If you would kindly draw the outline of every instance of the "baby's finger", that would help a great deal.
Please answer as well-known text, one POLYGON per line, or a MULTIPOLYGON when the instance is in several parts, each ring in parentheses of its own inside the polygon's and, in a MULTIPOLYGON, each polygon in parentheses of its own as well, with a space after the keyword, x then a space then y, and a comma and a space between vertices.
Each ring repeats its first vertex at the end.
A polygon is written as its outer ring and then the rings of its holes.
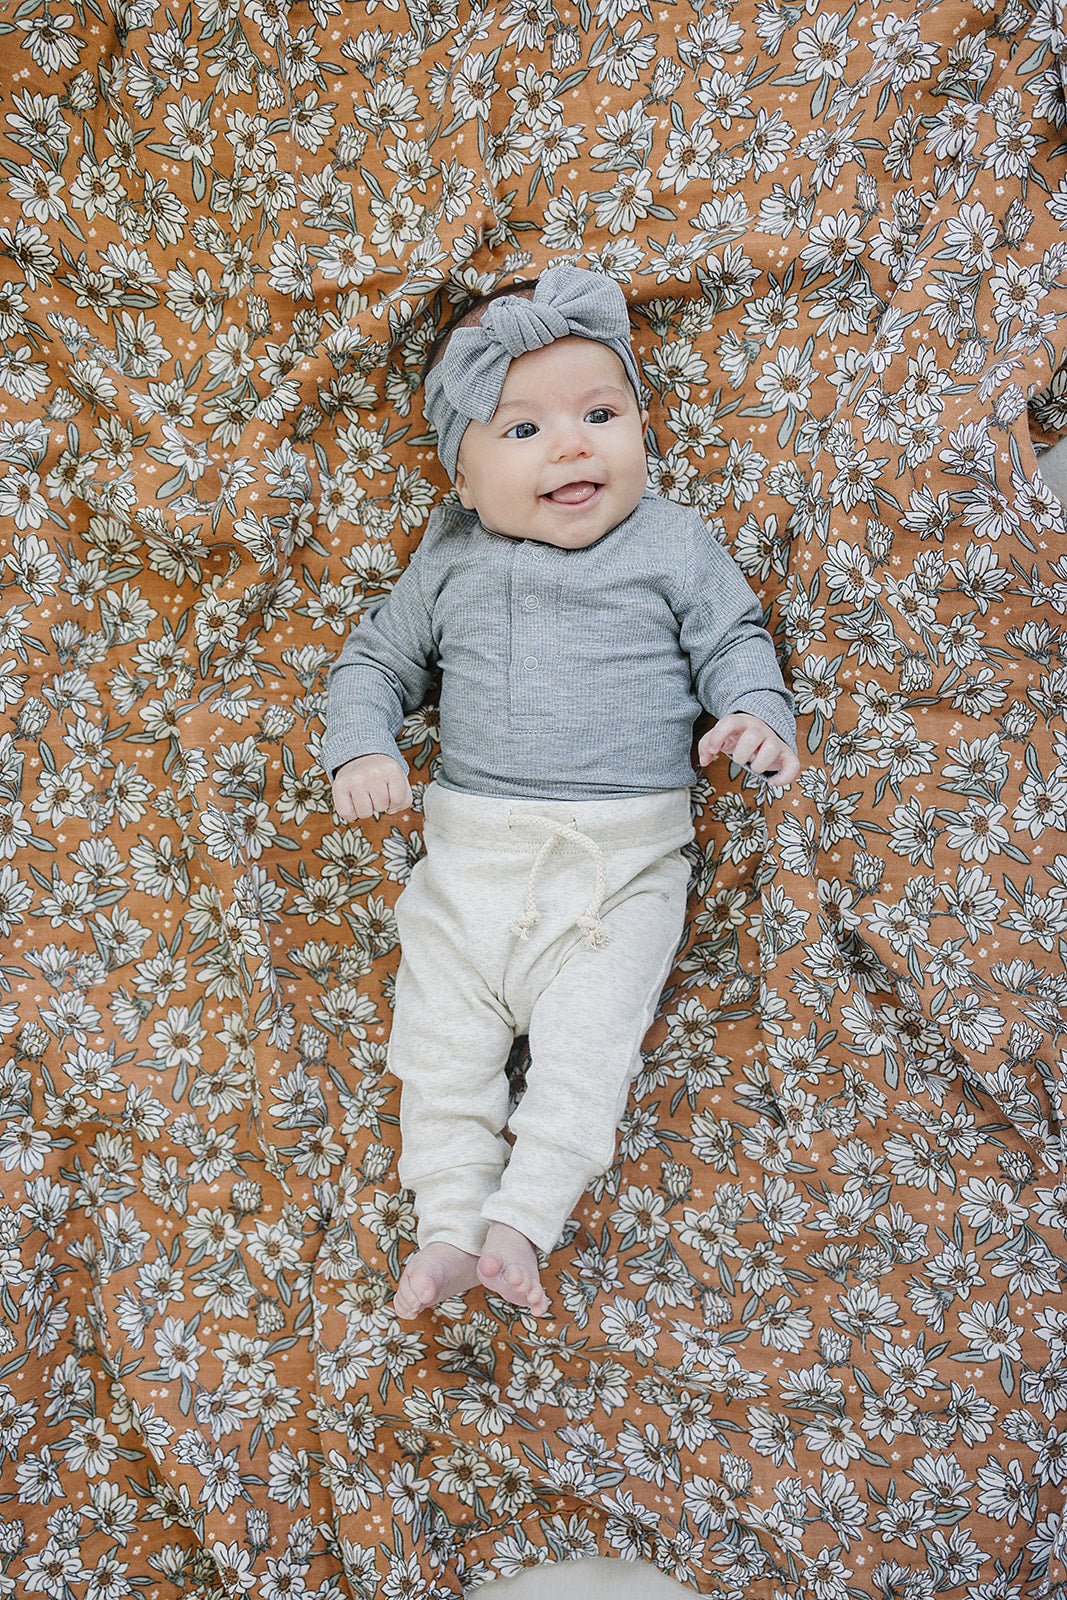
POLYGON ((716 756, 723 753, 732 754, 743 726, 732 714, 718 720, 701 738, 698 745, 698 756, 702 765, 708 764, 716 756))
POLYGON ((748 761, 749 770, 760 775, 769 776, 779 771, 784 753, 780 741, 765 738, 748 761))
POLYGON ((757 775, 778 787, 785 787, 800 773, 799 761, 792 751, 779 740, 774 740, 761 747, 749 768, 757 775))
POLYGON ((363 784, 356 792, 355 800, 356 816, 362 820, 372 817, 387 809, 388 801, 388 792, 384 777, 374 776, 363 784))
POLYGON ((338 783, 333 787, 332 795, 334 811, 342 821, 351 822, 356 819, 357 813, 356 803, 351 790, 347 784, 338 783))
POLYGON ((699 766, 707 766, 720 752, 721 746, 714 736, 714 729, 702 735, 697 748, 697 758, 699 766))
POLYGON ((785 786, 790 784, 799 776, 801 768, 798 756, 786 746, 775 781, 778 786, 785 786))
POLYGON ((411 787, 406 775, 397 767, 395 776, 391 774, 387 784, 387 802, 384 808, 388 813, 393 814, 404 811, 411 805, 412 797, 411 787))
POLYGON ((736 738, 730 750, 730 759, 738 765, 749 766, 760 747, 763 735, 756 729, 749 728, 743 730, 736 738))

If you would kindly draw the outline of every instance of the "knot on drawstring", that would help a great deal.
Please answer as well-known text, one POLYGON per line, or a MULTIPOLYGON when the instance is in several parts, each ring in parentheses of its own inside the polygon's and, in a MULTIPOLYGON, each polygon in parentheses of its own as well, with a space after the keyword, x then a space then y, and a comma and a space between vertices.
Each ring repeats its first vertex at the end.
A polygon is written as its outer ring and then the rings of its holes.
POLYGON ((598 917, 587 914, 577 919, 577 926, 583 930, 583 942, 589 949, 598 950, 605 948, 610 942, 610 936, 598 917))
POLYGON ((513 930, 525 941, 540 917, 536 902, 537 882, 544 862, 557 843, 562 840, 585 850, 593 859, 596 870, 595 892, 584 913, 576 919, 576 925, 582 932, 582 941, 589 949, 600 950, 609 944, 610 936, 600 919, 600 911, 606 891, 606 869, 602 851, 596 841, 578 829, 576 820, 572 819, 565 823, 532 813, 519 815, 515 821, 545 829, 546 836, 535 857, 527 882, 523 914, 513 923, 513 930))

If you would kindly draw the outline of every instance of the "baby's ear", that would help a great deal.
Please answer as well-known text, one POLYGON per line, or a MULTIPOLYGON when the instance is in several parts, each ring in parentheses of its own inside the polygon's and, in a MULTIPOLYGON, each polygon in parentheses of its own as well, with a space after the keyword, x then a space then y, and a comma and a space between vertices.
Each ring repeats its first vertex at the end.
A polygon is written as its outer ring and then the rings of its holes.
POLYGON ((457 464, 454 481, 456 490, 461 503, 465 509, 475 509, 473 501, 468 490, 466 476, 457 464))
POLYGON ((639 416, 641 424, 643 441, 647 438, 647 434, 649 422, 649 415, 647 410, 641 410, 639 416))

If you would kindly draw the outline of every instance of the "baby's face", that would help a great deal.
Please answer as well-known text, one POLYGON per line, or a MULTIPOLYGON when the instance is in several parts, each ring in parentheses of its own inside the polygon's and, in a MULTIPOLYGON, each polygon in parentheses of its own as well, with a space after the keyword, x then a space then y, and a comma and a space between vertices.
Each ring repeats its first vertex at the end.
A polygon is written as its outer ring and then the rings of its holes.
POLYGON ((462 505, 475 511, 488 531, 572 549, 591 545, 633 512, 646 486, 645 432, 648 414, 640 410, 620 358, 605 345, 571 336, 515 358, 509 366, 496 412, 488 424, 471 422, 464 433, 458 454, 456 485, 462 505))

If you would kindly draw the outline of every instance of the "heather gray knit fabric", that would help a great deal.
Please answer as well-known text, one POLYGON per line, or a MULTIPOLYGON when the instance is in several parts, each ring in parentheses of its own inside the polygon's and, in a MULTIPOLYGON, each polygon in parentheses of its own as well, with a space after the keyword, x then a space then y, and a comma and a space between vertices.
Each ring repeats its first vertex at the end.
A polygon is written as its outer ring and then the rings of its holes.
POLYGON ((792 746, 796 742, 791 702, 755 598, 740 570, 692 509, 646 494, 633 513, 594 545, 574 550, 487 533, 473 513, 451 503, 433 511, 421 543, 389 596, 367 610, 330 671, 327 725, 320 758, 328 774, 356 755, 384 753, 406 765, 395 740, 405 715, 423 704, 438 664, 441 670, 440 724, 442 756, 437 781, 446 787, 479 794, 549 799, 610 798, 690 786, 697 778, 691 763, 692 726, 703 708, 718 717, 736 709, 758 715, 792 746))
POLYGON ((469 421, 488 422, 495 413, 509 365, 515 357, 544 347, 570 334, 606 345, 619 356, 640 405, 640 375, 631 349, 627 305, 620 287, 605 275, 564 264, 542 273, 531 298, 504 295, 487 305, 480 325, 458 328, 452 333, 440 362, 427 374, 424 387, 424 413, 436 431, 438 455, 453 480, 461 441, 469 421))

